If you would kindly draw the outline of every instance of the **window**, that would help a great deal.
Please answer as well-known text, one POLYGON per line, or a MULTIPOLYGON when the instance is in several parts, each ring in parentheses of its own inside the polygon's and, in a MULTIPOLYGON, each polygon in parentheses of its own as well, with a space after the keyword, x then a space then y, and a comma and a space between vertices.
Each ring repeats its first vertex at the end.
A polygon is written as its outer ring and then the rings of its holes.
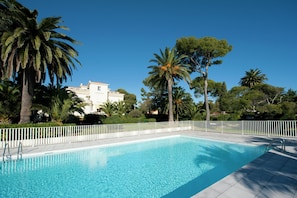
POLYGON ((97 88, 97 91, 101 91, 101 87, 99 85, 97 88))

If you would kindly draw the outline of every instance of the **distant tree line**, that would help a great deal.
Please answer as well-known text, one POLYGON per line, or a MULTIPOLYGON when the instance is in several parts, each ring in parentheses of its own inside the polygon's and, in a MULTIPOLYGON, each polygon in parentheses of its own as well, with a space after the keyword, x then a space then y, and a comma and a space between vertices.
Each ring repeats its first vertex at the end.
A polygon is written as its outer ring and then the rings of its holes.
POLYGON ((220 40, 210 37, 199 38, 191 37, 184 37, 177 40, 175 45, 172 49, 166 48, 160 51, 160 55, 154 54, 155 59, 151 60, 156 64, 152 66, 147 66, 150 70, 149 75, 143 82, 148 89, 142 88, 142 103, 140 106, 143 112, 150 114, 157 110, 159 115, 159 119, 180 120, 186 120, 190 119, 197 120, 239 120, 243 119, 264 120, 295 120, 297 113, 297 92, 291 89, 286 91, 284 88, 272 86, 266 83, 267 77, 257 68, 248 70, 242 78, 239 77, 239 86, 232 87, 228 92, 225 82, 216 82, 208 78, 209 67, 222 63, 221 57, 225 56, 233 48, 224 40, 220 40), (193 91, 196 97, 204 96, 204 102, 200 102, 196 105, 188 92, 187 94, 184 88, 178 86, 179 80, 185 80, 193 91), (194 72, 198 73, 197 77, 191 80, 187 77, 194 72), (169 57, 173 53, 175 58, 169 57), (176 59, 176 62, 171 61, 176 59), (172 111, 173 115, 170 115, 172 111))

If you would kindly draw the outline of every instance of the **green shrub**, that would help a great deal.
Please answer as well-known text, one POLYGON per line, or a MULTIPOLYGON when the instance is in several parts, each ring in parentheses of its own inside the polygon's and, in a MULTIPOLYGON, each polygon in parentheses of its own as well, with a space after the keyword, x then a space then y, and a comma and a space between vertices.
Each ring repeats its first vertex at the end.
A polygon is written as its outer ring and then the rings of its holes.
POLYGON ((104 120, 103 121, 104 124, 112 124, 129 123, 133 123, 150 122, 156 122, 156 119, 152 118, 148 119, 144 117, 139 118, 135 118, 128 116, 121 116, 116 115, 108 117, 104 120))
POLYGON ((67 119, 66 119, 64 123, 73 123, 77 124, 80 123, 80 118, 77 116, 73 115, 69 115, 67 119))
POLYGON ((138 118, 145 117, 143 113, 139 110, 137 109, 135 109, 129 112, 129 116, 133 118, 138 118))
POLYGON ((88 114, 84 116, 83 124, 101 124, 106 117, 105 115, 92 114, 88 114))
POLYGON ((58 123, 54 122, 47 122, 45 123, 34 123, 18 124, 2 124, 1 123, 0 128, 22 128, 39 127, 46 127, 63 126, 72 126, 76 124, 64 124, 62 125, 58 123))

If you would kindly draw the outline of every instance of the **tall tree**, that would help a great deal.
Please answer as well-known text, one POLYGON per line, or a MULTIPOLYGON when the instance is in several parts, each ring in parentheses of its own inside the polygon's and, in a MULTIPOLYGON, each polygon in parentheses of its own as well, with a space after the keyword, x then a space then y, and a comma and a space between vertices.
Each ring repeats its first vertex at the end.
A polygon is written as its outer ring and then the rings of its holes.
POLYGON ((168 116, 168 93, 165 81, 167 80, 161 79, 160 78, 160 82, 157 81, 153 83, 149 82, 149 80, 150 76, 143 80, 144 85, 148 87, 149 88, 149 92, 146 93, 146 97, 147 104, 149 108, 147 109, 149 114, 152 112, 157 110, 158 112, 158 114, 167 114, 168 116))
POLYGON ((120 93, 124 94, 124 101, 126 108, 127 112, 123 112, 125 113, 128 113, 134 109, 135 109, 136 104, 137 102, 136 95, 132 94, 128 92, 124 89, 117 89, 119 90, 115 90, 118 91, 120 93))
POLYGON ((228 44, 227 40, 219 40, 215 38, 211 37, 205 37, 198 39, 194 37, 184 37, 179 39, 178 39, 176 43, 176 47, 179 53, 188 55, 189 58, 186 60, 190 63, 192 67, 192 72, 197 72, 201 75, 204 80, 204 99, 206 110, 206 120, 210 120, 210 114, 208 98, 207 92, 208 88, 208 82, 207 84, 208 76, 208 71, 210 66, 220 64, 223 62, 219 58, 224 56, 232 50, 232 46, 228 44))
POLYGON ((267 80, 265 73, 264 75, 258 68, 256 69, 250 69, 250 70, 245 72, 245 76, 241 78, 239 84, 242 86, 246 86, 250 88, 251 88, 256 85, 261 84, 263 84, 265 80, 267 80))
POLYGON ((284 96, 284 101, 292 102, 296 102, 297 104, 297 91, 292 90, 294 89, 289 89, 284 96))
POLYGON ((168 95, 168 108, 169 114, 168 118, 169 122, 174 122, 173 111, 173 107, 172 88, 175 82, 175 81, 183 79, 189 83, 190 81, 189 69, 189 65, 184 63, 183 59, 187 57, 184 55, 178 56, 177 52, 175 48, 169 49, 171 48, 166 47, 164 51, 160 50, 160 55, 155 53, 154 55, 155 59, 151 59, 150 62, 157 64, 147 67, 152 70, 149 73, 150 76, 147 79, 148 84, 154 86, 158 85, 162 87, 167 87, 168 95))
MULTIPOLYGON (((141 98, 142 102, 141 102, 139 107, 142 113, 146 114, 150 114, 152 105, 152 93, 148 92, 143 88, 141 88, 141 98)), ((144 84, 144 81, 143 82, 144 84)))
MULTIPOLYGON (((207 92, 208 96, 215 98, 219 104, 223 95, 227 93, 227 90, 225 82, 216 82, 210 79, 208 79, 207 82, 208 86, 207 88, 207 92)), ((191 89, 194 89, 194 93, 196 97, 199 97, 204 94, 205 82, 203 78, 204 77, 199 76, 192 81, 191 85, 191 89)), ((205 108, 205 103, 204 106, 205 108)))
POLYGON ((74 44, 78 42, 62 33, 57 32, 58 29, 67 30, 67 27, 59 25, 61 21, 61 17, 50 17, 42 19, 40 23, 37 22, 38 13, 36 10, 32 11, 16 1, 12 0, 0 0, 0 5, 1 13, 0 17, 11 23, 6 23, 7 29, 0 31, 1 35, 0 48, 1 46, 1 60, 3 61, 1 74, 9 78, 11 77, 18 76, 22 78, 22 94, 20 118, 20 123, 26 123, 30 122, 32 101, 34 94, 34 87, 37 82, 44 81, 46 77, 46 73, 47 71, 51 82, 57 81, 57 83, 61 83, 65 80, 72 74, 72 69, 76 68, 75 63, 79 63, 77 59, 78 53, 70 44, 74 44))
MULTIPOLYGON (((207 94, 212 97, 218 97, 224 93, 222 92, 227 92, 227 88, 226 87, 225 82, 216 82, 210 79, 208 79, 207 82, 208 85, 207 90, 207 94)), ((194 95, 198 97, 204 94, 205 80, 200 76, 191 81, 191 88, 194 89, 194 95)))

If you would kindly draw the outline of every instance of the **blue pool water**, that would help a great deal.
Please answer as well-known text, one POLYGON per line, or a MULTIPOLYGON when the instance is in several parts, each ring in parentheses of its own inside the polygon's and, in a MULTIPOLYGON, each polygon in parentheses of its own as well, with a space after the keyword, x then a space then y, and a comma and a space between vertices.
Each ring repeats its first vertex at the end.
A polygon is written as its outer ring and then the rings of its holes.
POLYGON ((32 158, 27 158, 17 161, 10 161, 2 163, 0 179, 0 197, 69 197, 73 198, 78 197, 190 197, 227 175, 235 171, 244 165, 263 154, 265 149, 260 147, 227 143, 181 136, 161 139, 156 140, 102 147, 71 152, 40 156, 32 158))

